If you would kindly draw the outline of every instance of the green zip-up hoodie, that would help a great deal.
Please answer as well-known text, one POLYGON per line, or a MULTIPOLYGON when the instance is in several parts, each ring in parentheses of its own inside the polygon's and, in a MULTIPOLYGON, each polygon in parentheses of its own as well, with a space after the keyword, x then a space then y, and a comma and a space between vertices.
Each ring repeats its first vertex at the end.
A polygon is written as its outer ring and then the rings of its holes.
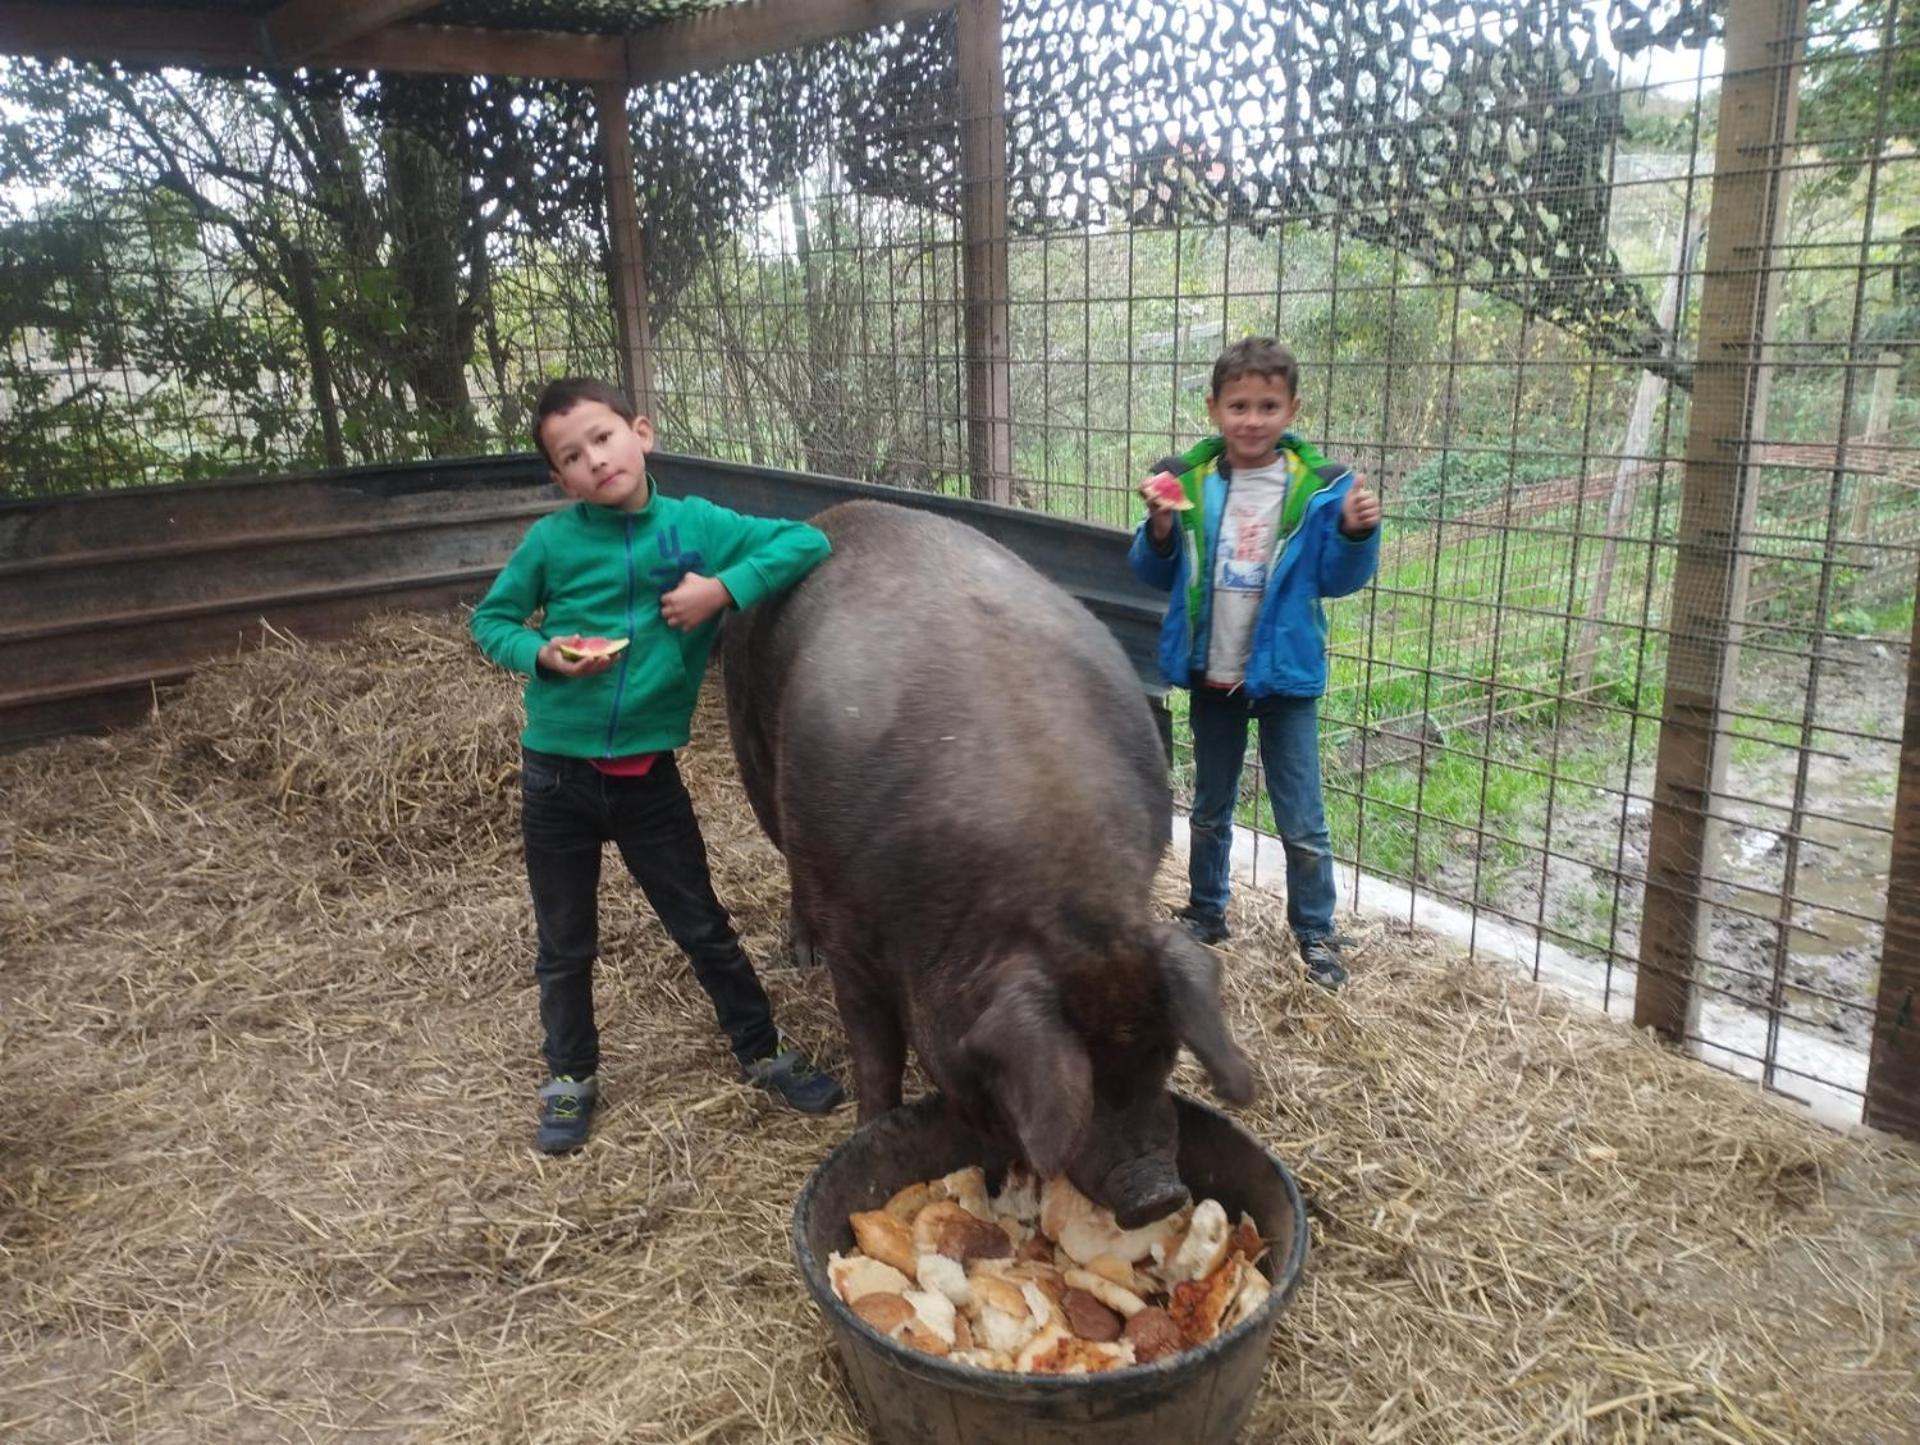
POLYGON ((796 582, 830 552, 826 535, 804 523, 740 515, 698 497, 663 497, 648 478, 652 496, 646 509, 631 512, 579 502, 535 522, 474 613, 471 633, 489 660, 527 676, 525 746, 573 758, 612 758, 679 748, 689 741, 692 712, 718 629, 718 616, 684 634, 669 627, 660 613, 660 598, 691 572, 719 579, 741 609, 796 582), (590 677, 566 677, 536 669, 536 655, 547 638, 574 634, 632 639, 609 670, 590 677), (544 611, 537 626, 528 623, 535 611, 544 611))

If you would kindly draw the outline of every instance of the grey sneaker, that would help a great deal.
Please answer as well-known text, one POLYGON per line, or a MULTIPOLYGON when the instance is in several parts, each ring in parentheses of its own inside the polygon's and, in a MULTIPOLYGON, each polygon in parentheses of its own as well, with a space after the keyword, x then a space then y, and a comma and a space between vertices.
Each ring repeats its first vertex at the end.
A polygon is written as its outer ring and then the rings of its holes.
POLYGON ((1335 935, 1308 940, 1297 940, 1301 960, 1313 982, 1330 991, 1336 991, 1346 982, 1348 977, 1341 951, 1342 940, 1335 935))
POLYGON ((569 1152, 582 1146, 589 1136, 591 1115, 598 1101, 597 1074, 582 1079, 566 1076, 554 1076, 539 1092, 542 1108, 534 1146, 542 1152, 553 1154, 569 1152))
POLYGON ((840 1084, 831 1075, 820 1072, 796 1049, 789 1048, 777 1054, 742 1066, 743 1080, 772 1093, 797 1110, 811 1114, 828 1114, 843 1101, 844 1094, 840 1084))

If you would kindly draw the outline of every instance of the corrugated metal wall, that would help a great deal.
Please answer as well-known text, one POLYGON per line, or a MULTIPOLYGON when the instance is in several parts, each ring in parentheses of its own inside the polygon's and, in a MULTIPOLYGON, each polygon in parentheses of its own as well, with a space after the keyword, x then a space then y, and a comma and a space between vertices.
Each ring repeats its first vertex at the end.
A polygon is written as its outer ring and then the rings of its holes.
MULTIPOLYGON (((357 468, 309 475, 115 491, 0 506, 0 747, 113 726, 145 715, 157 689, 184 680, 197 665, 258 641, 264 624, 308 638, 338 636, 371 612, 392 608, 434 609, 477 599, 534 519, 563 501, 537 456, 357 468)), ((703 495, 723 505, 760 514, 803 518, 850 496, 870 496, 953 515, 988 532, 1086 602, 1115 632, 1149 686, 1161 599, 1139 587, 1124 566, 1124 538, 1112 529, 953 498, 694 458, 660 455, 651 468, 666 492, 703 495)))

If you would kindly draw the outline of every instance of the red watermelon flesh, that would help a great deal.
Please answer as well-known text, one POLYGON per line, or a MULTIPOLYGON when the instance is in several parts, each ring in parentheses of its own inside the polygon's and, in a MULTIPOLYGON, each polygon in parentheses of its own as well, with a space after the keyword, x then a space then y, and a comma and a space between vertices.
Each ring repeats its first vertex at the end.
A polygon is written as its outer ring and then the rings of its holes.
POLYGON ((571 661, 580 661, 596 657, 610 657, 625 649, 629 644, 629 639, 611 639, 600 637, 571 636, 557 640, 561 657, 571 661))
POLYGON ((1172 474, 1163 472, 1156 475, 1149 482, 1149 494, 1153 499, 1174 510, 1182 511, 1191 509, 1193 504, 1186 494, 1180 479, 1172 474))

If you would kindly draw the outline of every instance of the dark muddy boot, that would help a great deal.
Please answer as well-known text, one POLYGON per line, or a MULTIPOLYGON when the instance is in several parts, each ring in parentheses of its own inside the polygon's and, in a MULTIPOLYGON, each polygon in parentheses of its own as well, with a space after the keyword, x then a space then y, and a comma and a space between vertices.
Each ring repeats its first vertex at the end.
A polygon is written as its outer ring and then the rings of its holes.
POLYGON ((1226 941, 1233 935, 1224 917, 1202 912, 1190 904, 1174 913, 1175 920, 1199 943, 1210 945, 1226 941))
POLYGON ((743 1080, 766 1090, 801 1112, 812 1114, 828 1114, 842 1102, 844 1094, 840 1084, 830 1075, 820 1072, 797 1050, 790 1048, 773 1056, 748 1063, 741 1068, 743 1080))

